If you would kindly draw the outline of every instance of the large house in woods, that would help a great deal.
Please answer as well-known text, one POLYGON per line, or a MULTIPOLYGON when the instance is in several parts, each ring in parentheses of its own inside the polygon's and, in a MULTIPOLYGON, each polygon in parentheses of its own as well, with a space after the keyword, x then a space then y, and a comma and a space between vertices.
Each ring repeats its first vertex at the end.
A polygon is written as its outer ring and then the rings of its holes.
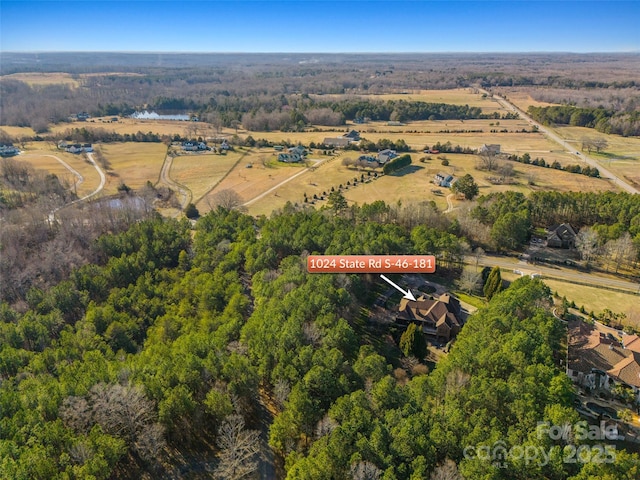
POLYGON ((567 222, 559 225, 555 225, 547 229, 547 236, 546 243, 548 247, 561 248, 575 248, 576 232, 567 222))
POLYGON ((633 390, 639 402, 640 400, 640 338, 636 335, 625 335, 619 339, 612 335, 601 332, 593 326, 581 321, 569 323, 567 374, 573 382, 585 388, 610 390, 617 384, 621 384, 633 390))
POLYGON ((415 323, 421 327, 423 333, 434 336, 445 341, 451 340, 460 332, 462 325, 460 304, 457 299, 446 293, 435 300, 420 296, 415 302, 405 298, 400 301, 399 311, 396 317, 396 321, 401 324, 415 323))

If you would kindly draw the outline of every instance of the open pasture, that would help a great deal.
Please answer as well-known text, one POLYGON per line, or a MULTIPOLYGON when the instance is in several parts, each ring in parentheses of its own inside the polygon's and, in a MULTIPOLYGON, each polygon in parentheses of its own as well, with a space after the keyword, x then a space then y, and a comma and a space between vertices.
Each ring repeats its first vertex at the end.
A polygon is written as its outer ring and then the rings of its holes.
POLYGON ((225 155, 209 154, 190 154, 177 156, 173 160, 170 175, 173 180, 185 186, 191 190, 195 203, 217 184, 233 167, 246 153, 239 150, 239 152, 229 152, 225 155))
MULTIPOLYGON (((315 194, 319 198, 330 193, 332 187, 337 189, 341 184, 346 187, 347 182, 354 183, 355 177, 359 180, 364 173, 366 179, 370 179, 365 171, 360 171, 342 166, 342 160, 345 156, 344 152, 342 155, 327 157, 323 156, 317 157, 312 157, 312 162, 316 160, 321 163, 279 187, 274 191, 247 206, 251 214, 263 214, 268 215, 272 210, 283 207, 287 201, 300 204, 304 203, 304 193, 311 203, 315 194)), ((351 187, 343 193, 346 197, 348 192, 364 188, 360 185, 356 187, 351 187)), ((319 206, 325 203, 319 200, 315 202, 315 206, 319 206)), ((370 198, 369 202, 373 201, 379 198, 370 198)), ((379 182, 380 178, 372 181, 379 182)))
POLYGON ((603 138, 607 140, 608 146, 603 152, 599 154, 593 151, 587 155, 596 160, 607 169, 616 174, 624 178, 629 182, 634 184, 636 188, 640 188, 640 138, 634 137, 623 137, 619 135, 610 135, 601 133, 593 129, 582 127, 563 126, 555 128, 556 133, 574 144, 577 151, 581 151, 581 145, 584 138, 594 139, 603 138))
MULTIPOLYGON (((516 190, 526 194, 533 191, 542 190, 569 191, 593 191, 618 190, 609 181, 536 166, 511 162, 514 168, 514 184, 494 185, 487 178, 497 174, 478 170, 476 166, 478 157, 474 155, 445 154, 450 163, 446 168, 435 155, 431 155, 431 160, 419 162, 420 155, 412 154, 413 164, 398 172, 375 179, 368 176, 367 172, 345 167, 342 163, 342 158, 348 157, 351 152, 345 152, 339 157, 333 157, 315 169, 297 177, 280 187, 276 191, 249 205, 249 212, 253 214, 269 214, 273 209, 282 207, 287 201, 301 204, 304 200, 304 193, 311 201, 315 193, 319 198, 324 192, 329 193, 332 187, 337 188, 341 183, 345 189, 342 193, 350 203, 364 204, 377 200, 383 200, 387 203, 433 201, 443 210, 447 208, 446 196, 451 193, 449 189, 436 186, 432 181, 438 172, 450 173, 459 178, 467 173, 471 174, 479 185, 481 195, 499 191, 516 190), (354 177, 360 180, 363 173, 367 182, 346 188, 347 180, 353 184, 354 177), (440 194, 435 194, 432 190, 440 190, 440 194), (533 179, 534 185, 528 183, 533 179)), ((452 199, 453 207, 460 206, 464 201, 452 199)), ((326 201, 316 201, 315 206, 324 205, 326 201)))
POLYGON ((16 80, 26 83, 31 86, 40 86, 57 85, 61 84, 70 86, 76 88, 80 85, 76 78, 74 78, 70 73, 56 72, 49 72, 45 73, 39 72, 25 72, 21 73, 16 73, 2 76, 1 79, 16 80))
POLYGON ((35 135, 35 133, 33 129, 29 127, 23 127, 3 125, 0 128, 0 129, 8 135, 14 138, 18 139, 22 137, 31 137, 35 135))
POLYGON ((115 194, 119 185, 123 183, 133 189, 142 188, 147 182, 156 183, 159 177, 161 169, 167 150, 166 145, 159 143, 127 142, 95 145, 95 148, 100 150, 111 167, 105 171, 107 179, 104 191, 108 194, 115 194))
POLYGON ((521 109, 526 113, 530 106, 541 107, 557 105, 552 103, 537 101, 530 95, 531 88, 527 87, 517 87, 507 88, 503 87, 499 90, 506 95, 510 101, 521 109))
MULTIPOLYGON (((202 213, 210 210, 213 203, 215 194, 223 190, 233 190, 239 195, 243 203, 248 202, 266 192, 277 185, 302 171, 306 168, 304 164, 291 165, 274 163, 274 150, 270 149, 257 149, 244 153, 236 151, 236 154, 244 155, 234 167, 230 169, 225 177, 208 189, 207 193, 200 200, 197 204, 198 208, 202 213), (251 164, 251 168, 246 167, 251 164)), ((272 210, 279 207, 279 202, 274 201, 279 196, 277 191, 272 194, 267 194, 263 198, 270 207, 258 213, 270 214, 272 210)), ((250 207, 250 212, 255 213, 250 207)), ((194 201, 197 199, 194 193, 194 201)), ((282 202, 283 206, 286 200, 282 202)))
POLYGON ((502 110, 499 104, 488 97, 483 97, 482 93, 478 93, 475 88, 457 88, 459 89, 435 90, 411 90, 403 93, 385 94, 359 95, 330 94, 320 95, 310 95, 310 97, 320 100, 339 100, 355 98, 365 99, 373 101, 396 101, 403 100, 409 102, 442 103, 458 105, 468 105, 472 107, 481 107, 484 113, 492 113, 493 111, 502 110))
MULTIPOLYGON (((162 135, 172 136, 178 134, 183 136, 186 135, 190 122, 184 121, 156 120, 150 120, 126 118, 118 118, 117 122, 112 121, 112 117, 96 117, 84 122, 63 123, 51 126, 51 132, 59 135, 70 129, 78 128, 95 129, 103 129, 110 132, 112 131, 121 134, 135 134, 139 132, 146 133, 150 132, 162 135)), ((203 123, 199 125, 204 129, 207 125, 203 123)), ((200 131, 197 135, 203 135, 200 131)))
POLYGON ((72 189, 77 177, 58 161, 50 156, 51 155, 59 158, 65 162, 83 177, 83 181, 77 185, 76 192, 79 198, 96 190, 100 183, 100 177, 92 164, 88 162, 83 154, 77 155, 58 150, 43 142, 34 142, 25 145, 24 153, 19 156, 13 158, 20 161, 25 161, 37 169, 46 171, 54 174, 67 183, 72 189))

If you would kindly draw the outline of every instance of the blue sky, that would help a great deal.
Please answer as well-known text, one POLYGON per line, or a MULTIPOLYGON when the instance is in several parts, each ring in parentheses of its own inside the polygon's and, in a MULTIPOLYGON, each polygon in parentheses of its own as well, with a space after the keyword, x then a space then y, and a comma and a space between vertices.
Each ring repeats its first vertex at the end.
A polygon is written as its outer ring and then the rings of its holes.
POLYGON ((158 52, 563 52, 640 52, 640 1, 565 1, 561 0, 533 1, 356 1, 322 2, 309 0, 291 1, 178 1, 167 0, 55 1, 0 1, 0 51, 133 51, 158 52))

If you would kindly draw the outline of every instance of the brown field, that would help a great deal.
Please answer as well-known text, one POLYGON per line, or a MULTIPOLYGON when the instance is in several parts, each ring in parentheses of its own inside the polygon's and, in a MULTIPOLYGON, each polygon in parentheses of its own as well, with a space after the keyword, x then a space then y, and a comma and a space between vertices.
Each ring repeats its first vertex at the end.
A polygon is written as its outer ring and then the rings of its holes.
POLYGON ((84 181, 78 185, 76 192, 79 198, 93 192, 100 185, 100 178, 94 167, 85 159, 84 155, 76 155, 61 151, 43 142, 35 142, 27 144, 23 154, 15 158, 22 161, 25 161, 37 168, 58 175, 60 179, 66 182, 71 186, 75 181, 75 176, 56 160, 46 155, 54 155, 63 160, 84 177, 84 181))
POLYGON ((204 154, 182 155, 174 158, 171 169, 170 175, 172 179, 190 189, 195 203, 219 182, 245 154, 244 150, 236 152, 230 152, 226 155, 208 154, 204 154))
POLYGON ((152 132, 161 135, 172 135, 176 134, 185 135, 186 129, 190 123, 185 121, 153 120, 146 120, 126 118, 121 118, 116 122, 111 122, 111 117, 99 117, 97 118, 92 118, 85 122, 62 123, 51 127, 51 132, 55 134, 61 134, 70 129, 76 128, 99 129, 103 129, 121 134, 134 134, 140 131, 144 133, 152 132))
POLYGON ((44 73, 34 72, 21 72, 2 76, 0 79, 11 79, 25 82, 31 86, 36 85, 44 85, 65 84, 75 88, 79 87, 81 83, 77 80, 87 77, 108 76, 145 76, 139 73, 119 72, 115 72, 93 73, 73 75, 68 73, 60 72, 48 72, 44 73))
POLYGON ((25 82, 31 86, 36 85, 66 84, 71 86, 76 89, 79 85, 78 81, 70 74, 61 72, 43 73, 32 72, 28 73, 18 73, 2 76, 1 79, 10 79, 25 82))
MULTIPOLYGON (((305 166, 301 164, 295 165, 279 164, 273 161, 274 157, 272 148, 249 151, 235 167, 229 171, 228 175, 203 197, 197 205, 199 210, 203 212, 209 211, 213 196, 218 192, 229 189, 235 191, 241 198, 243 202, 248 202, 282 182, 304 170, 305 166), (252 164, 252 168, 247 168, 248 164, 252 164), (262 164, 264 158, 266 165, 262 164)), ((253 214, 270 214, 273 210, 282 206, 288 198, 280 198, 281 193, 279 188, 277 192, 267 195, 261 200, 250 205, 248 210, 253 214), (265 204, 265 208, 254 208, 255 204, 265 204)))
MULTIPOLYGON (((553 293, 557 292, 560 297, 566 297, 569 302, 574 301, 578 309, 583 305, 588 313, 592 311, 597 315, 607 307, 617 313, 628 313, 638 305, 638 295, 631 292, 627 293, 615 291, 604 290, 600 288, 570 283, 559 280, 545 278, 543 283, 547 284, 553 293)), ((503 268, 502 273, 502 278, 509 281, 514 281, 521 277, 503 268)), ((631 324, 636 327, 640 327, 637 322, 623 321, 623 324, 631 324)))
POLYGON ((0 126, 0 130, 4 131, 4 132, 12 137, 16 138, 25 137, 31 137, 35 135, 34 130, 29 127, 24 127, 10 126, 4 125, 0 126))
POLYGON ((107 194, 115 194, 119 185, 123 183, 133 189, 138 189, 144 186, 147 182, 156 183, 159 177, 161 168, 168 148, 164 144, 158 143, 129 142, 125 143, 102 144, 95 147, 101 150, 111 167, 106 173, 107 182, 103 191, 107 194))
MULTIPOLYGON (((350 203, 365 204, 381 198, 389 203, 395 203, 400 200, 406 202, 434 201, 443 210, 447 208, 446 195, 450 193, 449 189, 437 187, 431 182, 436 173, 441 172, 451 173, 458 177, 467 173, 471 174, 479 185, 481 195, 496 191, 516 190, 525 193, 540 190, 573 191, 593 191, 618 190, 610 182, 547 168, 526 165, 514 162, 515 184, 509 185, 493 185, 487 179, 491 174, 476 169, 477 156, 472 155, 446 154, 451 164, 445 168, 434 154, 431 160, 421 163, 419 159, 421 155, 412 154, 413 164, 403 171, 345 190, 344 195, 350 203), (532 174, 535 179, 535 186, 528 185, 528 179, 532 174), (442 195, 433 194, 431 190, 440 190, 442 195)), ((353 152, 345 152, 339 157, 333 157, 314 171, 303 174, 284 185, 271 194, 249 205, 249 212, 253 214, 268 214, 274 209, 282 207, 288 200, 294 203, 303 203, 305 192, 310 199, 315 194, 320 195, 349 181, 353 182, 354 177, 360 178, 362 174, 368 179, 366 172, 351 169, 342 165, 341 159, 353 152)), ((454 207, 461 205, 463 201, 453 199, 454 207)), ((321 200, 315 206, 325 204, 321 200)))
POLYGON ((530 89, 527 88, 523 90, 518 88, 506 89, 501 89, 501 91, 505 93, 510 101, 521 109, 526 112, 530 106, 540 107, 558 105, 550 103, 538 101, 532 98, 529 92, 530 89))
POLYGON ((609 135, 601 133, 593 129, 582 127, 555 127, 555 131, 561 136, 574 143, 578 152, 581 148, 581 142, 583 138, 606 138, 609 145, 601 155, 594 152, 588 155, 599 162, 603 166, 615 174, 619 175, 624 178, 629 182, 635 184, 636 188, 640 188, 640 138, 634 137, 624 137, 617 135, 609 135))
POLYGON ((459 88, 461 89, 439 90, 423 90, 409 91, 405 93, 389 94, 357 95, 310 95, 311 97, 319 99, 333 99, 337 100, 351 98, 363 98, 380 101, 397 100, 404 100, 410 102, 443 103, 459 105, 468 105, 472 107, 481 107, 484 113, 492 113, 493 111, 502 110, 500 106, 490 98, 483 98, 482 94, 478 93, 474 93, 474 89, 470 88, 459 88))

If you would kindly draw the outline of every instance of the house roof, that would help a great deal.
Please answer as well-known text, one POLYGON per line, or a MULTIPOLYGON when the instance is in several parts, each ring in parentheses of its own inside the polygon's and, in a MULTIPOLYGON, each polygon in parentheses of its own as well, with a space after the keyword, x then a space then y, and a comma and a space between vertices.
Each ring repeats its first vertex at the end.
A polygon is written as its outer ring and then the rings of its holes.
POLYGON ((355 130, 351 130, 351 131, 344 135, 344 137, 355 139, 360 137, 360 133, 359 132, 355 130))
MULTIPOLYGON (((568 356, 568 365, 570 369, 585 373, 590 373, 595 369, 606 373, 610 376, 629 385, 640 388, 640 352, 635 351, 628 348, 622 348, 618 342, 607 337, 604 333, 600 332, 592 326, 580 321, 570 324, 569 331, 568 356)), ((638 346, 638 337, 626 339, 627 345, 638 346)), ((636 337, 631 335, 627 337, 636 337)))
POLYGON ((569 331, 568 352, 568 365, 572 370, 590 374, 593 369, 600 370, 606 372, 612 369, 615 365, 629 356, 630 352, 624 349, 615 341, 608 338, 592 326, 580 321, 570 325, 569 331))
POLYGON ((625 348, 634 352, 640 353, 640 337, 636 335, 625 335, 622 339, 623 344, 625 348))
POLYGON ((640 388, 640 353, 632 351, 629 356, 619 362, 612 368, 607 371, 607 374, 620 380, 628 385, 640 388))
POLYGON ((563 224, 553 226, 548 229, 550 236, 556 235, 560 238, 566 240, 573 238, 575 238, 576 234, 575 230, 571 226, 569 223, 561 223, 563 224))
POLYGON ((399 308, 400 317, 410 321, 416 321, 428 323, 434 326, 446 325, 450 328, 460 327, 460 322, 456 317, 460 310, 455 308, 455 304, 451 301, 451 297, 447 295, 446 301, 426 299, 424 296, 420 296, 416 301, 412 301, 405 298, 401 300, 399 308))
POLYGON ((323 140, 323 144, 327 145, 336 146, 346 146, 350 144, 350 139, 346 137, 342 137, 330 138, 328 137, 323 140))

